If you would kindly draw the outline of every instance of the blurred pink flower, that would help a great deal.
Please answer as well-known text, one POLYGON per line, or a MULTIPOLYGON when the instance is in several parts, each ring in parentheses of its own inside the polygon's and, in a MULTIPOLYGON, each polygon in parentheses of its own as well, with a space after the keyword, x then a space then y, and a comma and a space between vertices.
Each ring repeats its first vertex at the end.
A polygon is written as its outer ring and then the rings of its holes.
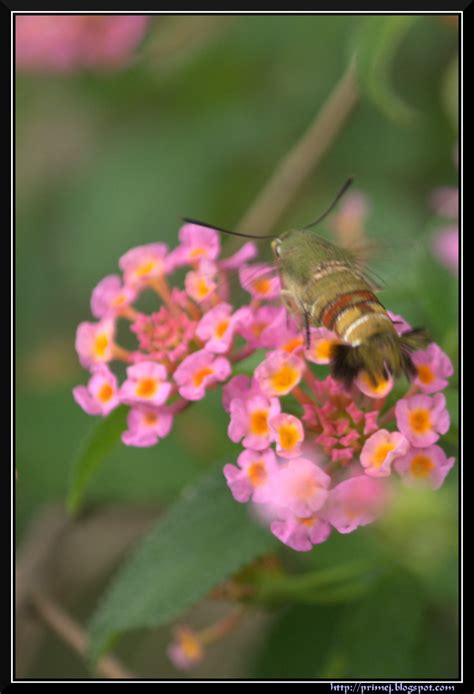
POLYGON ((149 17, 142 15, 48 15, 17 15, 15 19, 16 27, 16 65, 19 70, 39 72, 66 72, 85 68, 92 69, 115 69, 129 63, 133 56, 133 52, 145 34, 150 21, 149 17))
POLYGON ((404 482, 410 486, 427 484, 434 489, 438 489, 443 483, 446 476, 454 464, 456 458, 452 457, 448 458, 443 450, 438 445, 433 445, 422 449, 416 448, 411 448, 406 455, 397 459, 394 464, 395 469, 402 477, 404 482))

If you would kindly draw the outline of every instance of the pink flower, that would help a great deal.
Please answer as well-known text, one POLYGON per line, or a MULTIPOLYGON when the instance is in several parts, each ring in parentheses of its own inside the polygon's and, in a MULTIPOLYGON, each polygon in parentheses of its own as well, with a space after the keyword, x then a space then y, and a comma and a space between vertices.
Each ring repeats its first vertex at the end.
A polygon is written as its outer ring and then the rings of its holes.
POLYGON ((349 478, 335 486, 330 492, 327 502, 323 510, 322 514, 339 532, 344 534, 354 531, 357 527, 366 525, 374 521, 381 512, 387 500, 385 488, 380 480, 360 475, 349 478))
POLYGON ((207 388, 219 381, 223 381, 227 379, 231 372, 231 366, 228 360, 223 357, 216 357, 207 350, 203 349, 193 353, 186 357, 178 367, 174 373, 174 379, 178 386, 178 391, 183 398, 193 401, 203 399, 207 388))
POLYGON ((199 304, 206 300, 210 295, 214 293, 218 285, 215 280, 217 269, 213 262, 202 260, 197 270, 188 272, 185 278, 185 288, 188 295, 199 304))
POLYGON ((435 343, 431 343, 426 350, 418 350, 412 354, 412 360, 416 367, 418 375, 414 381, 424 393, 433 393, 447 387, 448 383, 448 379, 453 373, 453 367, 449 358, 443 350, 435 343))
POLYGON ((381 429, 370 437, 365 443, 362 449, 360 459, 361 464, 365 469, 366 474, 375 477, 382 477, 389 476, 391 472, 391 464, 393 460, 401 456, 405 455, 409 448, 409 444, 405 436, 397 432, 391 433, 384 429, 381 429))
POLYGON ((270 397, 275 396, 279 397, 288 394, 301 380, 304 368, 304 364, 303 360, 293 354, 279 351, 276 351, 269 354, 263 362, 259 365, 255 371, 255 378, 263 392, 270 397))
POLYGON ((247 502, 251 497, 255 503, 265 503, 269 498, 269 483, 271 476, 278 468, 278 464, 274 452, 270 449, 262 451, 254 451, 246 448, 239 456, 237 460, 237 466, 230 464, 224 465, 224 474, 233 496, 238 502, 247 502))
POLYGON ((121 398, 124 403, 132 405, 147 405, 157 407, 163 404, 167 399, 171 391, 172 385, 166 381, 167 375, 166 368, 161 364, 149 361, 143 361, 127 368, 127 380, 122 384, 121 391, 121 398))
POLYGON ((332 227, 339 242, 348 246, 352 243, 361 239, 364 235, 364 227, 366 219, 368 215, 369 205, 367 197, 363 194, 359 192, 353 192, 345 195, 342 199, 337 212, 333 217, 332 222, 332 227))
POLYGON ((390 311, 386 311, 392 321, 394 325, 395 329, 399 335, 401 335, 411 330, 412 326, 401 316, 390 311))
POLYGON ((231 379, 230 381, 223 386, 223 395, 222 400, 223 406, 226 412, 230 412, 231 401, 235 398, 242 398, 244 399, 253 395, 262 395, 259 387, 255 380, 248 376, 243 374, 239 374, 231 379))
POLYGON ((271 266, 260 263, 255 265, 241 267, 239 271, 239 276, 242 287, 252 295, 252 297, 259 299, 272 299, 278 297, 281 290, 281 283, 279 277, 275 274, 275 270, 271 266), (270 275, 273 271, 273 276, 270 275))
POLYGON ((128 415, 128 430, 122 434, 122 442, 129 446, 142 447, 147 447, 155 445, 160 439, 168 435, 172 426, 173 418, 169 410, 163 407, 157 408, 142 406, 136 406, 131 409, 128 415))
POLYGON ((20 69, 38 72, 43 71, 65 72, 83 68, 117 68, 130 62, 134 50, 143 37, 149 23, 149 17, 138 15, 106 15, 17 15, 16 20, 16 65, 20 69))
POLYGON ((430 446, 438 440, 440 434, 444 434, 449 430, 450 418, 446 406, 446 400, 444 395, 438 393, 432 397, 425 395, 417 395, 399 400, 395 407, 395 413, 398 428, 407 438, 414 447, 423 447, 430 446))
POLYGON ((379 381, 374 385, 367 372, 361 371, 355 379, 355 384, 357 387, 363 394, 375 399, 380 399, 385 398, 392 389, 394 384, 393 378, 390 376, 387 378, 379 381))
POLYGON ((217 353, 224 353, 229 351, 232 343, 236 327, 250 315, 250 309, 243 307, 232 314, 232 305, 225 303, 221 303, 207 312, 198 324, 196 331, 197 336, 206 343, 205 348, 209 351, 217 353))
POLYGON ((83 322, 77 327, 75 347, 81 363, 84 367, 88 368, 101 363, 109 362, 113 358, 113 354, 115 330, 115 322, 111 319, 105 319, 98 323, 83 322))
POLYGON ((165 243, 152 243, 151 244, 140 246, 132 249, 125 254, 120 258, 119 265, 124 274, 125 283, 131 287, 140 288, 153 280, 159 279, 163 275, 172 270, 171 262, 167 254, 168 249, 165 243))
POLYGON ((226 270, 236 269, 242 266, 245 262, 254 258, 257 254, 257 248, 255 242, 247 242, 233 255, 225 259, 219 260, 219 267, 226 270))
POLYGON ((274 349, 278 347, 281 340, 282 332, 284 330, 287 319, 287 314, 284 307, 267 305, 262 305, 249 313, 248 319, 242 322, 239 326, 239 334, 243 336, 250 347, 256 349, 264 348, 269 349, 274 349))
POLYGON ((166 305, 162 305, 159 311, 147 315, 139 314, 129 329, 137 336, 141 352, 138 361, 153 359, 160 361, 168 361, 174 364, 185 356, 190 351, 190 345, 195 337, 197 321, 190 319, 186 311, 188 300, 185 293, 173 288, 171 295, 174 311, 166 305))
POLYGON ((292 458, 301 456, 301 444, 304 439, 304 430, 301 421, 296 417, 292 415, 282 413, 274 416, 270 419, 270 427, 274 433, 277 453, 284 458, 292 458))
POLYGON ((117 315, 131 303, 136 299, 136 292, 128 286, 123 286, 120 277, 116 275, 109 275, 102 280, 95 288, 92 293, 91 304, 91 311, 94 316, 99 319, 104 317, 117 315))
POLYGON ((444 265, 455 274, 458 274, 459 268, 459 235, 458 226, 452 225, 444 228, 437 232, 433 239, 433 249, 435 254, 444 265))
POLYGON ((228 429, 229 438, 236 443, 243 439, 243 445, 254 450, 262 450, 268 447, 272 441, 274 436, 269 423, 270 419, 280 412, 280 404, 277 398, 269 399, 262 395, 250 395, 245 398, 236 398, 230 401, 230 414, 231 420, 228 429))
POLYGON ((181 244, 172 252, 171 257, 174 266, 191 265, 198 265, 202 260, 215 261, 220 253, 220 239, 219 234, 215 229, 200 226, 191 223, 187 223, 179 230, 179 237, 181 244))
POLYGON ((432 445, 422 449, 416 448, 411 448, 405 456, 397 459, 394 465, 395 469, 402 477, 404 482, 408 485, 428 484, 434 489, 438 489, 443 483, 445 478, 455 463, 455 457, 448 458, 443 450, 438 445, 432 445))
POLYGON ((272 506, 286 510, 299 517, 310 517, 323 506, 328 496, 328 490, 331 479, 321 468, 311 461, 305 458, 297 458, 287 461, 271 478, 271 492, 272 506))
POLYGON ((331 360, 331 351, 334 345, 340 343, 341 341, 335 333, 323 327, 321 328, 311 328, 310 333, 310 348, 305 351, 306 358, 317 364, 329 364, 331 360))
POLYGON ((175 641, 167 648, 167 653, 170 659, 177 668, 183 670, 187 670, 197 665, 202 659, 204 655, 204 647, 198 634, 188 627, 183 626, 175 628, 175 641))
POLYGON ((310 551, 314 545, 322 543, 326 541, 331 531, 330 525, 315 514, 305 517, 299 517, 287 511, 286 516, 283 520, 274 520, 271 524, 271 532, 282 542, 296 551, 310 551))
POLYGON ((73 395, 76 402, 81 406, 83 410, 89 414, 106 416, 119 405, 120 401, 118 395, 117 380, 115 376, 106 365, 102 364, 95 367, 91 378, 87 386, 78 386, 73 389, 73 395))

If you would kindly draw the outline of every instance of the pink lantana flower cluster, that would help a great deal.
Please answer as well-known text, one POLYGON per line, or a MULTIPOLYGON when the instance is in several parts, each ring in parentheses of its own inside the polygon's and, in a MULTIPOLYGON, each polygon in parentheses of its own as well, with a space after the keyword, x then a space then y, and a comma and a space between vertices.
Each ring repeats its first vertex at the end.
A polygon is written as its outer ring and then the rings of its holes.
POLYGON ((253 320, 250 306, 235 310, 229 302, 229 273, 257 255, 255 245, 247 242, 232 258, 220 259, 220 239, 217 231, 186 223, 179 232, 180 245, 171 252, 164 243, 153 243, 132 249, 119 259, 121 275, 110 275, 101 280, 92 292, 91 311, 96 321, 80 323, 76 336, 76 348, 81 364, 91 372, 87 385, 77 386, 73 391, 74 399, 88 414, 105 416, 121 404, 129 407, 128 428, 122 435, 123 442, 130 446, 145 447, 154 445, 171 431, 174 417, 191 402, 203 399, 207 390, 228 379, 233 365, 249 354, 243 336, 237 348, 235 339, 251 328, 253 320), (172 287, 169 282, 172 275, 180 269, 185 269, 184 288, 172 287), (145 293, 153 308, 146 312, 139 307, 145 293), (125 378, 120 383, 116 366, 122 363, 126 368, 125 378), (127 348, 119 342, 118 333, 132 345, 127 348))
POLYGON ((62 15, 46 14, 44 15, 17 15, 15 19, 16 27, 15 45, 16 49, 16 65, 19 70, 31 72, 53 72, 60 73, 76 71, 82 69, 116 69, 129 63, 133 56, 133 52, 146 33, 151 19, 145 15, 62 15))
MULTIPOLYGON (((315 545, 325 541, 333 529, 341 533, 348 533, 375 520, 390 499, 389 477, 395 472, 407 485, 426 484, 435 489, 439 488, 454 463, 437 443, 440 437, 448 431, 450 421, 443 390, 453 372, 451 361, 436 343, 412 354, 418 375, 405 394, 394 403, 390 395, 394 384, 391 378, 375 385, 362 373, 350 391, 330 376, 319 379, 310 363, 329 364, 332 344, 338 341, 338 336, 323 328, 311 329, 311 348, 306 349, 293 324, 293 335, 282 329, 275 334, 276 343, 255 370, 253 377, 240 375, 234 377, 223 388, 223 403, 230 416, 228 434, 232 441, 242 444, 243 448, 235 463, 224 466, 224 474, 234 498, 241 503, 252 502, 255 510, 279 540, 298 551, 309 551, 315 545)), ((411 328, 401 317, 390 314, 399 334, 411 328)), ((272 334, 270 326, 259 334, 272 334)))

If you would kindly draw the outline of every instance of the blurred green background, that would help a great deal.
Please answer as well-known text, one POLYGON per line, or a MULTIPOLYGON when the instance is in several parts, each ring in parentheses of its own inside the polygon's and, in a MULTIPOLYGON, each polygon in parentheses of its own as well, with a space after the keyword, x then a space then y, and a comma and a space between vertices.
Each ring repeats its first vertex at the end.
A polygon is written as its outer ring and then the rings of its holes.
MULTIPOLYGON (((110 74, 80 73, 58 76, 17 74, 16 86, 16 198, 17 536, 20 546, 45 506, 65 500, 74 455, 93 422, 72 400, 71 388, 88 380, 74 353, 76 324, 90 318, 90 292, 102 277, 116 271, 119 257, 131 247, 155 241, 176 245, 181 216, 200 218, 231 228, 237 224, 277 165, 309 125, 346 68, 367 17, 354 16, 229 16, 225 17, 155 17, 134 66, 110 74)), ((456 467, 441 490, 424 494, 407 493, 387 522, 333 539, 308 555, 289 559, 300 567, 360 556, 389 557, 395 561, 394 576, 353 606, 293 607, 257 618, 246 639, 229 637, 191 676, 208 677, 456 677, 458 664, 457 629, 457 471, 456 467), (396 651, 378 673, 370 663, 396 651), (385 627, 380 627, 381 607, 387 610, 385 627), (371 619, 380 625, 376 642, 371 619)), ((398 122, 362 93, 355 110, 278 228, 307 223, 321 212, 349 174, 356 177, 355 187, 369 197, 368 235, 384 242, 391 249, 374 263, 386 281, 385 305, 414 324, 427 326, 438 343, 457 361, 457 279, 430 253, 431 235, 444 224, 430 209, 428 199, 434 187, 458 184, 453 152, 457 144, 457 30, 454 24, 426 15, 414 23, 399 42, 385 79, 417 116, 411 125, 398 122)), ((172 435, 153 448, 142 450, 116 446, 86 492, 89 512, 107 503, 142 509, 161 509, 210 464, 235 455, 217 392, 179 416, 172 435)), ((170 633, 167 628, 124 639, 119 648, 125 662, 145 676, 178 676, 163 652, 170 633)), ((89 676, 83 664, 54 638, 44 640, 22 670, 30 677, 89 676)), ((103 585, 96 584, 68 599, 77 615, 88 616, 103 585)), ((457 424, 457 372, 447 393, 453 420, 457 424)), ((446 438, 445 450, 456 455, 457 427, 446 438)))

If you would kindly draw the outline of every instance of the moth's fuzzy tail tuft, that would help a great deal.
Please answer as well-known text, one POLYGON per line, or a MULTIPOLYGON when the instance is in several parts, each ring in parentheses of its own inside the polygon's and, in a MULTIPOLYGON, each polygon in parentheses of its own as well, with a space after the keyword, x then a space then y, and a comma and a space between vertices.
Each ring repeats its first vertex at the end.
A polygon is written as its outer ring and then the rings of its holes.
POLYGON ((414 378, 417 372, 410 355, 413 351, 425 347, 430 340, 426 331, 422 329, 415 329, 400 336, 391 332, 378 333, 370 337, 367 341, 356 347, 345 344, 337 344, 332 349, 331 367, 333 378, 342 381, 346 387, 350 388, 359 373, 363 371, 367 373, 374 386, 391 375, 397 377, 403 372, 410 380, 414 378))

